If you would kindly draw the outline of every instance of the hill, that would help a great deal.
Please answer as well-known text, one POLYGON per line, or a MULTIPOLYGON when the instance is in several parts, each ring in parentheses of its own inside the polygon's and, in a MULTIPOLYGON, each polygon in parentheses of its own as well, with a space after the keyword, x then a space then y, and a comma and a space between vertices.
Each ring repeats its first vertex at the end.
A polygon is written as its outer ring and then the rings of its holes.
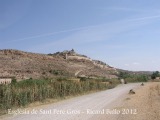
POLYGON ((116 69, 99 60, 93 60, 87 56, 76 53, 73 49, 69 51, 58 52, 53 54, 41 54, 26 52, 17 50, 7 49, 5 50, 0 50, 0 77, 14 77, 19 80, 31 78, 44 78, 65 77, 99 77, 114 78, 118 77, 115 75, 118 73, 116 69))

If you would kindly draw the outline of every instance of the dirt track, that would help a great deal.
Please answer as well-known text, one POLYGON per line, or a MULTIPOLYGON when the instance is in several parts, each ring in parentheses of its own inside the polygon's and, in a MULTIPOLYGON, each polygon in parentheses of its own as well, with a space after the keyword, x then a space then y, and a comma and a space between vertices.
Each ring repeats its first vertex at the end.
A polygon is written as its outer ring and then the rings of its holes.
POLYGON ((113 108, 114 108, 118 110, 117 106, 121 105, 122 102, 128 93, 129 89, 136 89, 140 87, 140 83, 131 83, 133 84, 120 85, 113 89, 107 90, 100 92, 94 93, 73 98, 66 100, 60 101, 60 102, 47 105, 30 109, 22 109, 24 110, 19 109, 19 110, 22 114, 15 115, 13 112, 19 112, 14 110, 10 110, 8 115, 0 118, 0 119, 9 120, 95 120, 93 119, 103 120, 107 118, 112 118, 116 120, 120 113, 116 113, 113 108), (34 114, 30 113, 34 111, 34 114))

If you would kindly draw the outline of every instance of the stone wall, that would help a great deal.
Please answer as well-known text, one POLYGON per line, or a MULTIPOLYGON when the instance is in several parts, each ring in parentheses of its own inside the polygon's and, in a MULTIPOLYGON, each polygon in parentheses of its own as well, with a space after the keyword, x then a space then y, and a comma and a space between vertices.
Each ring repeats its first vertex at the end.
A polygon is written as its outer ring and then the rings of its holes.
POLYGON ((11 78, 0 78, 0 84, 10 84, 12 80, 11 78))
POLYGON ((68 55, 67 59, 76 59, 83 60, 87 60, 91 61, 91 59, 86 57, 80 56, 70 56, 68 55))

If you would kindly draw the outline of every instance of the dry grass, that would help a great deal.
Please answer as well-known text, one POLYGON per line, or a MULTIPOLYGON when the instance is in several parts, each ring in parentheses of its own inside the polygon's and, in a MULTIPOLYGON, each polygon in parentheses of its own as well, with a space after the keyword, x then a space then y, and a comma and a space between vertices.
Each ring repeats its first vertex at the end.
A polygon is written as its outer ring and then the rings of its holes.
POLYGON ((151 82, 149 83, 145 83, 144 86, 140 86, 140 88, 134 92, 136 92, 136 94, 127 96, 129 99, 124 101, 124 105, 123 107, 127 109, 135 109, 137 110, 137 114, 133 115, 129 114, 130 115, 121 115, 119 120, 151 120, 159 120, 160 118, 160 109, 159 111, 160 105, 160 83, 158 82, 151 82))

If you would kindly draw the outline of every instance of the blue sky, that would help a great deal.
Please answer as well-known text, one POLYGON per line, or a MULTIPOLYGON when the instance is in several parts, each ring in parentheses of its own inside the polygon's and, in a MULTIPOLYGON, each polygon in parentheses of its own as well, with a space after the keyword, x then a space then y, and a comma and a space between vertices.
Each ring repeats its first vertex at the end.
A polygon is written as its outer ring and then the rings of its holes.
POLYGON ((58 51, 69 50, 73 48, 79 53, 84 54, 92 58, 101 60, 114 67, 129 70, 136 70, 151 71, 160 70, 160 57, 158 53, 160 50, 160 6, 160 1, 156 0, 0 0, 0 49, 15 49, 32 52, 41 53, 53 53, 58 51))

